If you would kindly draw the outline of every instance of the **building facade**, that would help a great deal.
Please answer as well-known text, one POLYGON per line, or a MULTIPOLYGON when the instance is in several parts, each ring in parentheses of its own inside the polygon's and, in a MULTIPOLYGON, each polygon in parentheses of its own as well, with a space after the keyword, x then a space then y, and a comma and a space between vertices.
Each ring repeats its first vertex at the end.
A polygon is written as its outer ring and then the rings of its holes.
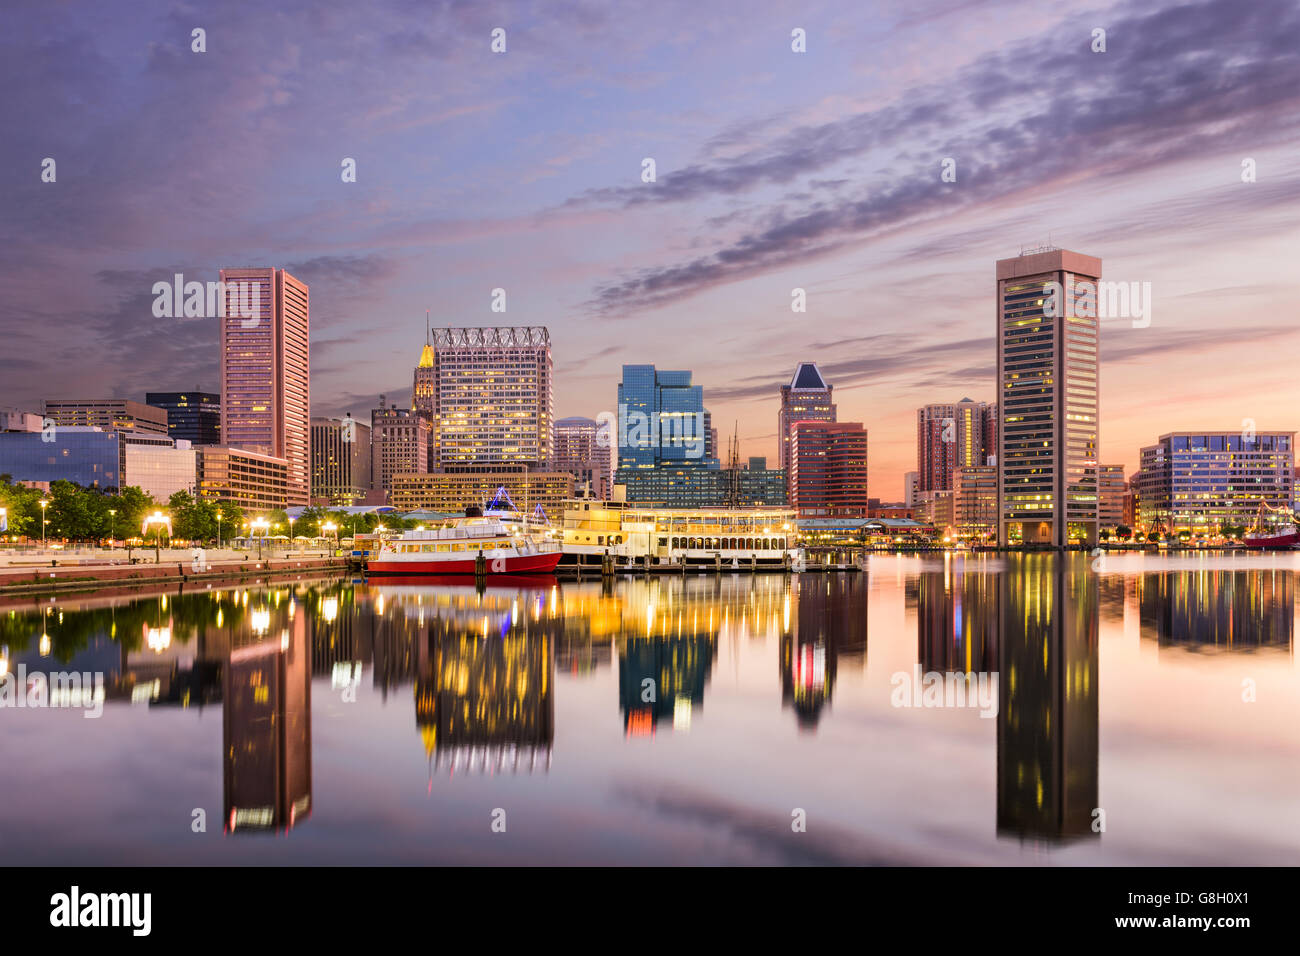
POLYGON ((43 418, 40 414, 10 407, 0 408, 0 432, 40 432, 43 427, 43 418))
POLYGON ((925 405, 917 411, 917 439, 918 491, 955 490, 954 477, 958 468, 988 465, 989 456, 997 454, 986 443, 990 428, 990 419, 995 420, 995 408, 989 403, 964 398, 955 403, 925 405))
POLYGON ((554 456, 553 469, 574 475, 576 492, 586 488, 590 496, 608 500, 612 491, 612 476, 611 459, 612 455, 611 428, 609 423, 581 417, 571 417, 558 420, 555 424, 554 456))
POLYGON ((220 396, 215 393, 195 392, 150 392, 146 394, 146 403, 151 406, 164 409, 167 413, 168 435, 178 441, 187 441, 194 445, 213 445, 221 443, 221 409, 220 396))
MULTIPOLYGON (((837 413, 833 398, 833 387, 825 381, 815 363, 806 362, 798 364, 790 382, 781 387, 781 402, 778 418, 779 467, 785 472, 787 483, 791 474, 790 448, 792 424, 797 421, 822 421, 835 422, 837 413)), ((787 484, 787 499, 792 495, 787 484)))
POLYGON ((292 505, 289 499, 289 464, 285 459, 227 446, 199 446, 197 450, 198 496, 209 500, 231 503, 249 512, 286 508, 292 505))
POLYGON ((122 440, 124 485, 138 487, 159 502, 165 502, 174 494, 181 491, 194 495, 197 483, 197 452, 189 442, 181 440, 174 443, 160 444, 122 440))
POLYGON ((1098 516, 1097 456, 1098 450, 1098 355, 1097 284, 1101 274, 1101 259, 1061 249, 1043 249, 996 262, 996 321, 998 400, 999 542, 1067 547, 1073 541, 1096 543, 1098 516))
POLYGON ((432 368, 416 370, 416 401, 428 405, 427 388, 432 387, 433 449, 429 471, 452 465, 518 464, 533 467, 547 466, 553 456, 553 372, 549 331, 543 327, 435 328, 432 330, 432 368))
POLYGON ((310 411, 309 288, 282 268, 221 269, 220 276, 226 296, 225 314, 220 320, 221 401, 221 440, 228 446, 287 461, 289 505, 307 505, 310 494, 310 411))
POLYGON ((962 540, 985 542, 997 531, 997 470, 995 465, 977 465, 958 468, 955 472, 953 494, 953 514, 952 533, 962 540))
POLYGON ((32 432, 0 432, 0 474, 9 474, 15 482, 49 482, 67 480, 86 488, 117 489, 121 483, 121 455, 118 433, 88 426, 63 426, 52 433, 32 432))
POLYGON ((349 506, 360 504, 371 489, 372 450, 370 425, 357 421, 349 415, 343 418, 311 418, 312 498, 326 500, 330 505, 349 506))
POLYGON ((1138 521, 1144 528, 1168 534, 1185 531, 1212 534, 1225 525, 1253 527, 1264 512, 1263 525, 1277 525, 1289 520, 1294 494, 1294 431, 1244 433, 1240 431, 1179 432, 1162 435, 1156 444, 1142 448, 1137 497, 1138 521))
POLYGON ((692 384, 690 370, 658 370, 654 365, 624 365, 618 392, 618 466, 613 480, 624 487, 627 502, 690 508, 716 505, 719 492, 719 460, 707 454, 710 442, 701 386, 692 384))
POLYGON ((1127 524, 1125 516, 1126 508, 1125 501, 1128 491, 1123 465, 1098 465, 1098 473, 1099 503, 1098 508, 1098 528, 1114 533, 1117 528, 1127 524))
POLYGON ((42 404, 45 418, 51 420, 56 428, 73 427, 95 427, 107 432, 129 431, 169 436, 167 411, 143 403, 122 399, 62 399, 58 400, 47 400, 42 404))
POLYGON ((431 435, 430 420, 413 410, 386 405, 381 395, 381 406, 371 412, 370 442, 371 456, 371 485, 374 489, 392 493, 394 487, 393 480, 396 475, 427 473, 431 435))
POLYGON ((866 518, 869 512, 867 455, 869 438, 863 423, 840 423, 804 420, 792 422, 789 485, 791 491, 790 504, 801 518, 830 517, 866 518))
POLYGON ((489 467, 451 466, 438 473, 398 474, 394 478, 389 502, 399 511, 426 510, 447 513, 462 513, 467 506, 485 507, 498 497, 498 490, 503 490, 519 511, 531 514, 540 506, 548 516, 558 517, 562 511, 562 502, 573 497, 574 477, 567 472, 535 472, 524 466, 501 466, 489 467))

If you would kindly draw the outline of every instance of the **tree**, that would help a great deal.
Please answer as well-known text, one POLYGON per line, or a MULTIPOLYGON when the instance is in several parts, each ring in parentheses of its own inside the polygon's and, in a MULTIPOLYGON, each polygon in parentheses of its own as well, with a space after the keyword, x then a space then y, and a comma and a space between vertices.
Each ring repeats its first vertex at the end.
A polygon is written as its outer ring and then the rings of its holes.
POLYGON ((1100 541, 1104 543, 1108 541, 1112 533, 1107 529, 1102 529, 1098 535, 1100 541))
POLYGON ((1116 528, 1116 536, 1122 541, 1128 541, 1133 535, 1133 531, 1129 526, 1121 525, 1116 528))

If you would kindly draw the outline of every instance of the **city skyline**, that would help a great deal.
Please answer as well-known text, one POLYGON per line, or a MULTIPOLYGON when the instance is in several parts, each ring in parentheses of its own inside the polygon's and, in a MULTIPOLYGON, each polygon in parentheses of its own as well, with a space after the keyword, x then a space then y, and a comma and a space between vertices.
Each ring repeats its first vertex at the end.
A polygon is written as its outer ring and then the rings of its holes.
POLYGON ((995 24, 982 12, 913 5, 882 8, 879 21, 845 16, 825 6, 768 5, 762 18, 719 11, 705 22, 687 13, 511 17, 489 5, 432 19, 423 35, 399 32, 400 10, 384 5, 345 33, 285 6, 271 17, 296 29, 250 32, 227 11, 204 12, 211 53, 191 53, 189 29, 147 6, 124 13, 33 11, 5 43, 7 77, 33 93, 0 107, 13 136, 0 149, 9 167, 32 172, 11 182, 1 276, 11 294, 1 322, 5 403, 34 410, 44 398, 71 394, 127 397, 217 384, 216 319, 154 318, 152 285, 176 274, 207 283, 229 262, 277 262, 312 288, 313 416, 373 406, 379 393, 409 407, 412 360, 427 308, 435 325, 546 325, 554 339, 556 417, 609 412, 622 363, 694 369, 715 422, 738 422, 742 455, 779 460, 772 410, 798 361, 815 361, 835 389, 840 419, 864 422, 872 434, 873 495, 902 500, 902 474, 914 469, 915 409, 928 403, 992 398, 994 345, 987 321, 988 263, 1045 240, 1104 259, 1109 279, 1152 284, 1148 320, 1102 320, 1102 460, 1137 468, 1139 450, 1166 431, 1294 428, 1285 364, 1258 361, 1296 344, 1285 317, 1299 287, 1284 253, 1297 199, 1300 61, 1300 14, 1293 5, 1211 3, 1040 8, 1008 2, 995 24), (406 69, 337 76, 322 65, 340 43, 406 69), (509 53, 493 58, 486 39, 499 17, 510 32, 509 53), (1015 53, 1031 44, 1054 54, 1022 76, 1015 53), (807 54, 790 51, 790 27, 807 29, 807 54), (1110 31, 1105 53, 1088 48, 1096 26, 1110 31), (58 161, 56 182, 39 179, 43 156, 58 161), (807 313, 791 313, 792 289, 806 291, 807 313), (356 183, 341 182, 340 162, 356 160, 356 183), (657 182, 641 182, 645 157, 656 159, 657 182), (940 180, 943 159, 955 159, 956 182, 940 180), (506 312, 491 312, 495 289, 505 289, 506 312), (234 159, 227 142, 251 144, 234 159))

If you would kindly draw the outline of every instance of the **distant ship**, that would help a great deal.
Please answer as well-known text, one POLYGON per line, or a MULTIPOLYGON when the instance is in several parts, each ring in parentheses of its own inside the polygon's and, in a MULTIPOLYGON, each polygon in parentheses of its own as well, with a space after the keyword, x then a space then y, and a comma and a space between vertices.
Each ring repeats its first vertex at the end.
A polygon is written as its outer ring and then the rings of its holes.
POLYGON ((1244 545, 1248 548, 1268 550, 1279 550, 1290 549, 1300 543, 1300 533, 1289 510, 1280 512, 1291 518, 1286 523, 1269 526, 1265 520, 1265 512, 1276 510, 1267 507, 1262 501, 1256 524, 1243 538, 1244 545))
POLYGON ((479 508, 466 508, 466 516, 452 521, 443 527, 427 530, 410 530, 384 540, 377 553, 367 561, 367 571, 373 574, 422 575, 473 575, 480 573, 491 575, 509 575, 552 572, 560 560, 561 552, 557 543, 536 537, 523 528, 510 529, 499 517, 483 515, 479 508))

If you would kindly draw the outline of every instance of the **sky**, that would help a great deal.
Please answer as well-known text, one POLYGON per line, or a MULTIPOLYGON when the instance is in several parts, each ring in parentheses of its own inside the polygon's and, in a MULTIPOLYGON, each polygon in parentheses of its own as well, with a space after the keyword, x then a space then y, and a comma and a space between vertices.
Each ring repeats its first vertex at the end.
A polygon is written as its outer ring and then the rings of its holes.
POLYGON ((311 285, 312 414, 366 417, 380 396, 407 405, 428 313, 434 326, 544 325, 552 333, 557 417, 614 411, 622 363, 692 369, 723 440, 737 432, 742 456, 775 455, 779 389, 800 361, 815 361, 834 388, 840 418, 869 428, 870 495, 897 501, 916 458, 916 408, 925 403, 995 399, 995 261, 1047 243, 1102 258, 1104 279, 1151 284, 1150 320, 1101 322, 1101 460, 1135 470, 1139 448, 1172 429, 1300 429, 1295 367, 1300 356, 1300 5, 1290 0, 1140 0, 1118 4, 912 0, 901 2, 594 3, 398 2, 138 3, 7 2, 0 20, 0 405, 38 410, 43 398, 118 397, 219 385, 216 319, 155 318, 153 285, 177 274, 206 283, 223 267, 282 266, 311 285), (492 312, 493 289, 505 289, 506 312, 492 312), (806 312, 792 311, 792 290, 805 289, 806 312), (495 29, 505 30, 505 53, 492 50, 495 29))

